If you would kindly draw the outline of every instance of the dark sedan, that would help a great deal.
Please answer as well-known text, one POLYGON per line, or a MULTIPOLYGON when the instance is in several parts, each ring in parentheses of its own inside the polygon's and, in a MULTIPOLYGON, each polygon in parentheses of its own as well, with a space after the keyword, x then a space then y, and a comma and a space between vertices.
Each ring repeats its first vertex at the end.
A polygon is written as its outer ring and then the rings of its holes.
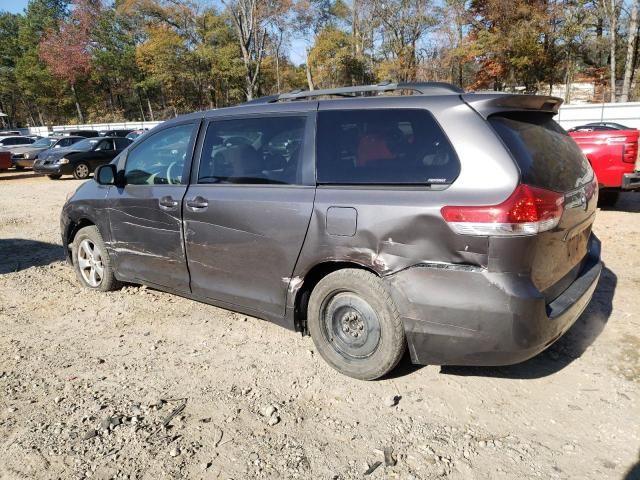
POLYGON ((97 137, 83 140, 69 147, 43 152, 34 164, 33 168, 36 173, 44 174, 53 179, 58 179, 63 175, 72 175, 77 179, 86 179, 99 166, 108 163, 130 144, 131 140, 120 137, 97 137))
POLYGON ((13 166, 17 169, 28 168, 32 168, 36 158, 38 158, 41 153, 50 149, 56 149, 66 148, 84 139, 84 137, 76 136, 68 136, 66 137, 45 137, 40 139, 29 145, 15 147, 11 149, 13 166))

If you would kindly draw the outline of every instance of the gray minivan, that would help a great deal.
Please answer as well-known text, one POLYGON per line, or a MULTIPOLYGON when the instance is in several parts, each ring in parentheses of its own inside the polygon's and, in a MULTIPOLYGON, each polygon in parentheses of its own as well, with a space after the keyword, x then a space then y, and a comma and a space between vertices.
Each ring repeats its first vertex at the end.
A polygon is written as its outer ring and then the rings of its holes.
POLYGON ((95 181, 85 182, 65 204, 61 217, 62 242, 83 286, 105 292, 130 281, 259 317, 311 336, 321 356, 339 372, 361 379, 375 379, 393 370, 408 346, 412 361, 420 364, 499 365, 517 363, 538 354, 561 336, 587 307, 601 272, 599 242, 591 232, 599 186, 581 150, 553 119, 562 101, 554 97, 464 92, 451 85, 438 83, 385 84, 328 90, 300 91, 255 100, 244 105, 182 116, 159 125, 96 173, 95 181))

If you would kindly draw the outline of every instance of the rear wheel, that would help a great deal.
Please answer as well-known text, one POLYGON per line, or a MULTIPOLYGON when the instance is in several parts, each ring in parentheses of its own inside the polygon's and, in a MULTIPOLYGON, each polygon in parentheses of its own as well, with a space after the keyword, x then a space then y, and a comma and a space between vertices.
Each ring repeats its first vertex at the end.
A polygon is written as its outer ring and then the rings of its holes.
POLYGON ((74 239, 72 246, 72 257, 77 276, 84 287, 92 290, 109 291, 117 289, 121 286, 120 282, 115 278, 110 258, 98 229, 94 226, 88 226, 79 230, 74 239))
POLYGON ((403 326, 396 306, 380 279, 369 271, 354 269, 343 269, 332 273, 323 278, 315 287, 310 297, 308 311, 308 327, 315 345, 321 356, 334 368, 345 375, 364 380, 372 380, 383 376, 395 367, 403 355, 406 343, 403 326))
POLYGON ((617 202, 621 193, 617 191, 604 191, 600 191, 598 199, 598 205, 602 207, 614 207, 617 202))
POLYGON ((55 174, 50 174, 52 175, 47 175, 49 179, 53 180, 57 180, 61 178, 61 175, 55 174))
POLYGON ((83 180, 88 178, 90 174, 90 170, 88 165, 85 163, 81 162, 76 165, 73 172, 74 177, 77 179, 83 180))

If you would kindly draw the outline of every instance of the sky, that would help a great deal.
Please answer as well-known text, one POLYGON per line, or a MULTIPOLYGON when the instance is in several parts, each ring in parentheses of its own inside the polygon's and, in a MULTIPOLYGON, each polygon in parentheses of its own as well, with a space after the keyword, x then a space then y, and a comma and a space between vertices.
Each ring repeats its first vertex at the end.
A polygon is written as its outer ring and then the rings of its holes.
POLYGON ((7 11, 11 13, 21 13, 28 4, 28 0, 0 0, 0 11, 7 11))

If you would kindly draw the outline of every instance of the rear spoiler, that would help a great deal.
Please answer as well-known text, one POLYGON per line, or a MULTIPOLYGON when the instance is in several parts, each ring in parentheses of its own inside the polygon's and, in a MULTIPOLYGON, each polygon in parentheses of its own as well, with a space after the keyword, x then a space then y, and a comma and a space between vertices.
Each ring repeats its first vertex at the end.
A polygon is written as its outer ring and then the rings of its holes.
POLYGON ((509 94, 501 93, 469 93, 461 95, 462 100, 466 103, 485 119, 494 114, 498 113, 516 111, 530 111, 547 112, 553 115, 557 114, 560 107, 564 100, 560 98, 549 96, 509 94))

